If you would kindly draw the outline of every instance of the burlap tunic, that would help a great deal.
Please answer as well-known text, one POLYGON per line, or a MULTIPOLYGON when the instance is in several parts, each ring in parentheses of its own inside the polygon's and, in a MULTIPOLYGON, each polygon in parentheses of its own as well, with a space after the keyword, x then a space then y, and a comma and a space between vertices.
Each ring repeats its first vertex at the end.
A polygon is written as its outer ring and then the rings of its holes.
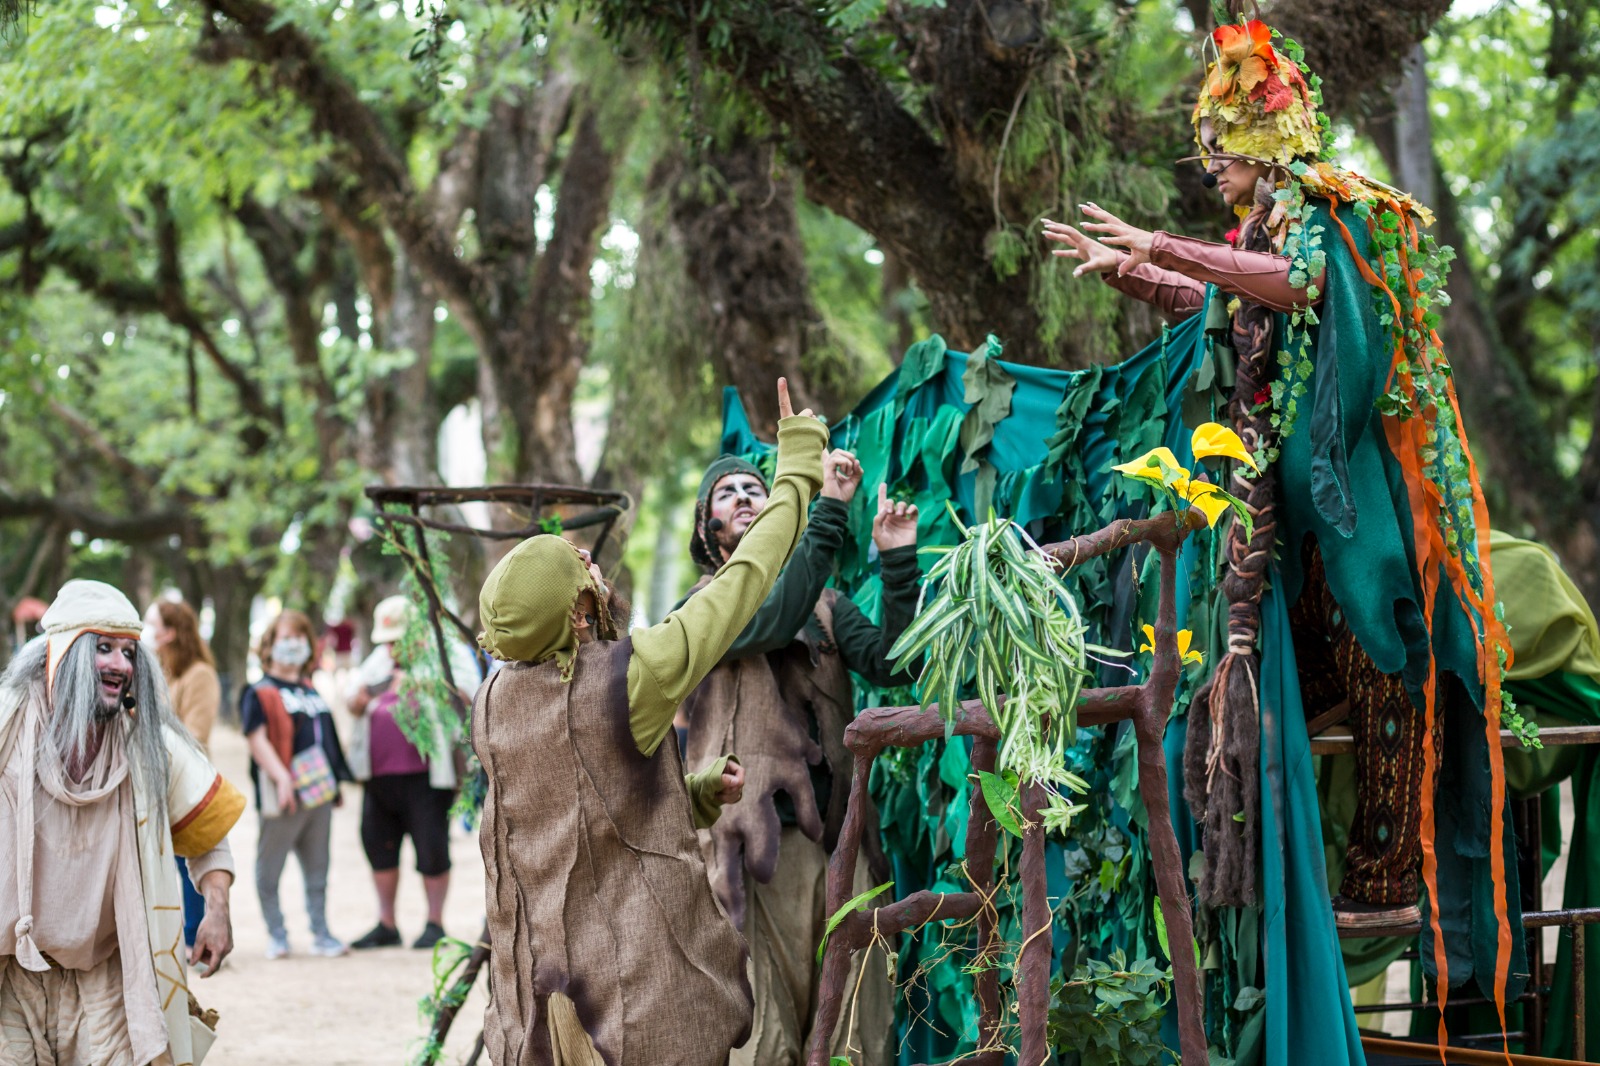
POLYGON ((473 708, 473 743, 489 779, 480 839, 487 870, 488 917, 491 939, 491 1005, 485 1018, 485 1043, 495 1064, 546 1064, 555 1061, 548 1030, 547 1001, 558 990, 571 998, 584 1028, 608 1066, 722 1066, 731 1048, 747 1040, 752 1009, 744 945, 713 897, 690 817, 690 802, 676 745, 664 742, 650 758, 640 753, 630 732, 627 677, 631 640, 580 645, 572 681, 563 684, 556 662, 508 664, 481 687, 473 708))
POLYGON ((777 868, 781 822, 774 797, 784 791, 793 803, 796 826, 831 853, 847 807, 852 763, 842 738, 854 712, 851 679, 832 641, 833 590, 826 590, 815 608, 820 635, 805 629, 782 651, 727 661, 714 670, 683 705, 689 724, 687 755, 690 765, 703 765, 728 752, 737 752, 746 774, 745 801, 725 812, 710 831, 714 843, 711 876, 720 901, 740 930, 745 928, 747 889, 744 880, 746 868, 760 883, 770 883, 777 868), (826 761, 833 779, 826 818, 820 813, 809 769, 826 761))

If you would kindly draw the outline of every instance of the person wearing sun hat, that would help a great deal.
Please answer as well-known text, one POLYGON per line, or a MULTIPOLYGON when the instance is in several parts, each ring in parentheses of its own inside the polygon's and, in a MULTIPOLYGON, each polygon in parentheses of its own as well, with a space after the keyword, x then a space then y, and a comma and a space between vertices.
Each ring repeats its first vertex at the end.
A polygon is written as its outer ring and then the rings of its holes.
POLYGON ((481 647, 506 664, 482 684, 474 701, 471 739, 488 781, 480 837, 487 875, 492 1000, 485 1014, 484 1043, 495 1066, 607 1063, 611 1066, 721 1066, 749 1031, 752 1005, 744 944, 716 902, 694 832, 742 794, 743 773, 733 757, 723 757, 685 778, 671 723, 678 705, 713 667, 762 602, 805 529, 807 506, 821 484, 826 428, 807 411, 795 417, 779 381, 779 451, 771 499, 708 587, 657 625, 625 633, 605 577, 584 552, 556 535, 537 536, 519 544, 494 567, 480 592, 481 647))
POLYGON ((411 837, 427 904, 426 925, 411 947, 430 951, 444 935, 443 916, 450 881, 449 812, 454 802, 456 780, 451 757, 453 741, 434 715, 442 708, 421 706, 416 690, 402 697, 404 667, 394 652, 408 626, 413 607, 407 596, 394 594, 375 607, 370 639, 376 647, 361 668, 360 685, 347 707, 366 734, 366 760, 361 821, 362 845, 372 871, 379 907, 378 923, 350 945, 354 951, 401 945, 395 914, 402 839, 411 837), (403 730, 396 713, 403 713, 420 727, 433 723, 435 757, 425 757, 403 730), (412 706, 402 708, 403 698, 412 706))
POLYGON ((0 804, 0 1050, 25 1048, 28 1063, 201 1062, 216 1035, 193 1005, 187 969, 210 976, 233 948, 228 899, 234 867, 226 836, 244 808, 244 799, 216 770, 172 711, 159 664, 139 639, 144 621, 123 593, 99 581, 68 581, 41 620, 43 634, 20 651, 0 679, 0 792, 15 799, 0 804), (193 949, 183 951, 182 899, 170 857, 183 856, 206 901, 193 949))

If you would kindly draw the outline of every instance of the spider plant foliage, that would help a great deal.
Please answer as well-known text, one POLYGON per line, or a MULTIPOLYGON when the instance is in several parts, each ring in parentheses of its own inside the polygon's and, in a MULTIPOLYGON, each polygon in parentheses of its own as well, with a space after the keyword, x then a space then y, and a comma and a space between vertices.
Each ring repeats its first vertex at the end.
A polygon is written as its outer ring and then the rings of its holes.
POLYGON ((1064 831, 1083 806, 1071 803, 1066 794, 1086 792, 1086 783, 1066 770, 1066 748, 1074 742, 1078 698, 1091 673, 1087 665, 1090 652, 1121 655, 1086 642, 1087 628, 1073 596, 1041 553, 1024 547, 1025 532, 1012 521, 991 516, 987 522, 967 527, 956 521, 963 537, 959 544, 922 549, 940 557, 924 579, 917 617, 889 652, 899 666, 923 657, 918 687, 922 707, 937 706, 946 724, 946 739, 952 734, 962 691, 974 689, 1000 733, 995 774, 979 773, 981 787, 999 824, 1018 835, 1029 823, 1022 817, 1019 789, 1026 784, 1043 785, 1049 797, 1039 816, 1047 831, 1064 831))

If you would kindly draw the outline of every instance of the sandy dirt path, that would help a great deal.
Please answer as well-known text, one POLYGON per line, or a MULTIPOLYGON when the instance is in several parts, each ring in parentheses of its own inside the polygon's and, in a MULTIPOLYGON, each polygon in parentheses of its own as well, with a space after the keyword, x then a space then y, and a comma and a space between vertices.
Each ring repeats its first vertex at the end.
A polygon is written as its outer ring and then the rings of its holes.
MULTIPOLYGON (((291 956, 278 962, 265 959, 266 933, 253 883, 258 817, 252 805, 230 836, 239 874, 231 896, 235 949, 218 975, 194 983, 202 1004, 220 1011, 219 1039, 205 1066, 396 1066, 411 1062, 424 1034, 416 1003, 431 987, 431 954, 404 947, 352 953, 344 958, 326 959, 306 955, 309 940, 301 872, 292 857, 285 867, 280 894, 291 943, 291 956)), ((344 786, 345 803, 335 812, 328 892, 329 923, 333 934, 349 943, 376 923, 376 901, 359 836, 360 786, 344 786)), ((452 882, 444 926, 451 935, 471 940, 481 932, 484 910, 484 876, 476 835, 452 825, 452 882)), ((426 907, 409 842, 402 857, 398 926, 407 943, 421 931, 426 907)), ((212 738, 212 755, 222 774, 249 795, 248 755, 238 731, 219 725, 212 738)), ((481 979, 450 1034, 443 1063, 464 1063, 480 1028, 485 996, 481 979)))

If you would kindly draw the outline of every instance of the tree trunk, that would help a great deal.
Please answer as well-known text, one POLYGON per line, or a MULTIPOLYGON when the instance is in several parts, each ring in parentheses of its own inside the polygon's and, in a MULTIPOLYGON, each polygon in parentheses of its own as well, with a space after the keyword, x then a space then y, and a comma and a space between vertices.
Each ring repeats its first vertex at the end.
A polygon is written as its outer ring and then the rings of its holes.
POLYGON ((439 414, 435 405, 429 378, 436 325, 432 290, 401 251, 395 255, 393 297, 381 335, 384 348, 412 353, 411 363, 370 384, 358 427, 359 461, 388 485, 437 484, 437 441, 439 414))
MULTIPOLYGON (((1440 333, 1454 370, 1465 425, 1496 526, 1512 532, 1523 526, 1559 553, 1568 572, 1591 599, 1600 596, 1600 545, 1597 541, 1594 508, 1584 508, 1557 464, 1551 433, 1541 417, 1522 369, 1506 350, 1493 318, 1486 311, 1485 289, 1465 254, 1455 260, 1447 288, 1453 300, 1443 311, 1440 333)), ((1369 130, 1401 188, 1416 195, 1434 190, 1439 244, 1467 248, 1458 201, 1440 174, 1432 145, 1426 71, 1417 50, 1406 60, 1392 110, 1369 123, 1369 130)))
POLYGON ((682 585, 681 577, 682 563, 686 553, 683 542, 678 539, 682 534, 679 521, 686 497, 680 472, 673 469, 657 480, 658 495, 656 501, 657 527, 646 608, 647 616, 652 624, 665 618, 676 602, 682 585))
MULTIPOLYGON (((260 585, 243 567, 233 565, 216 569, 205 567, 204 596, 210 599, 214 617, 214 627, 210 644, 222 685, 222 714, 228 721, 237 721, 239 692, 247 680, 247 665, 251 645, 250 622, 251 605, 260 585)), ((197 599, 193 601, 197 609, 202 600, 197 599)))
POLYGON ((817 387, 807 376, 807 357, 829 343, 824 319, 811 300, 793 188, 771 145, 740 129, 703 155, 700 166, 681 163, 668 189, 671 222, 678 232, 690 278, 704 295, 709 321, 711 359, 721 379, 739 388, 756 431, 770 439, 775 436, 777 415, 775 381, 786 376, 795 409, 837 412, 846 398, 817 387))
POLYGON ((890 360, 895 366, 899 366, 907 349, 917 340, 912 317, 912 302, 914 295, 911 278, 899 256, 884 252, 881 275, 883 316, 891 324, 894 334, 889 353, 890 360))
POLYGON ((493 390, 484 402, 484 425, 492 479, 499 477, 580 484, 584 480, 576 458, 572 405, 579 372, 588 353, 588 330, 593 285, 590 275, 599 238, 607 221, 616 160, 621 156, 621 145, 607 143, 599 128, 598 105, 590 103, 582 110, 568 148, 551 238, 532 269, 532 278, 518 271, 520 256, 512 256, 496 266, 495 290, 507 295, 527 290, 524 300, 503 299, 504 312, 487 352, 493 390), (515 433, 515 440, 494 439, 489 434, 498 413, 515 433))

